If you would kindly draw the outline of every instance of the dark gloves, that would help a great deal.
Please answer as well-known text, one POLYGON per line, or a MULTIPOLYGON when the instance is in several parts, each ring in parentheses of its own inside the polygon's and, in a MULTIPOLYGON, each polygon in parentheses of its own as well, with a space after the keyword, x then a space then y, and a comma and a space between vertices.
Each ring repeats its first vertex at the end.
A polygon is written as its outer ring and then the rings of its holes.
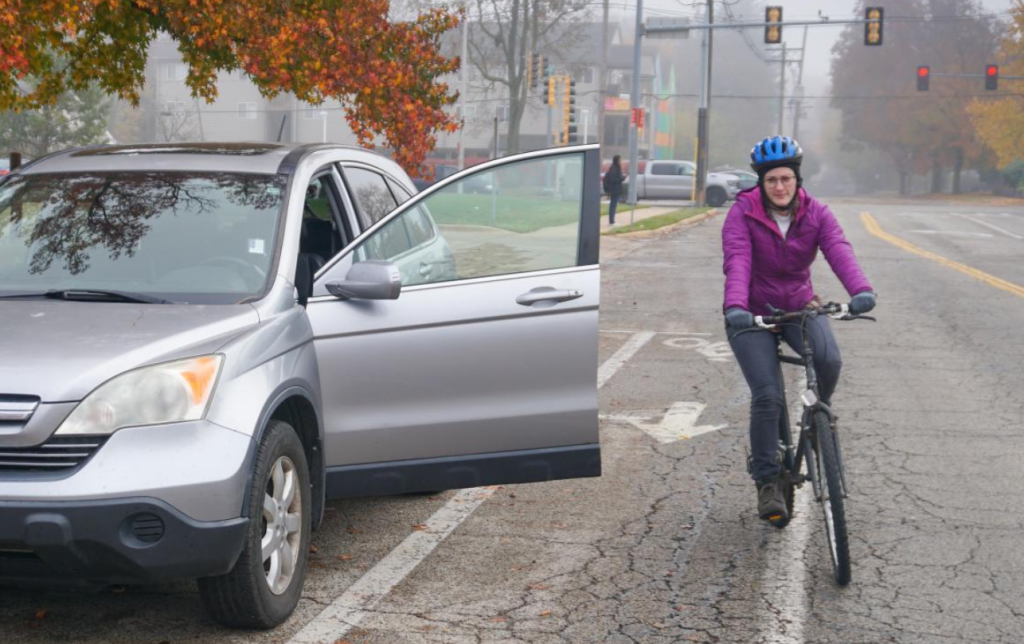
POLYGON ((743 330, 754 326, 754 317, 749 311, 736 307, 725 310, 725 318, 729 327, 735 330, 743 330))
POLYGON ((853 296, 849 305, 849 310, 852 315, 860 315, 869 312, 876 307, 877 295, 871 291, 864 291, 853 296))

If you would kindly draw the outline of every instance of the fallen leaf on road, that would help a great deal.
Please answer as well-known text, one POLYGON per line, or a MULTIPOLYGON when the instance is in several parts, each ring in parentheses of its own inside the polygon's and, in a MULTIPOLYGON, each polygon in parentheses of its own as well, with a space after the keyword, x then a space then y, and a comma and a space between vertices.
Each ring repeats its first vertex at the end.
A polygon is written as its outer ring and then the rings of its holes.
POLYGON ((350 526, 347 528, 347 532, 351 534, 355 534, 363 532, 363 530, 355 527, 354 526, 350 526))
POLYGON ((310 545, 309 548, 309 552, 312 553, 318 553, 318 549, 316 546, 312 545, 310 545))
POLYGON ((549 610, 543 610, 545 611, 541 611, 539 615, 542 617, 547 617, 551 615, 553 611, 549 610))
POLYGON ((45 618, 49 610, 44 608, 37 611, 34 616, 36 620, 40 620, 45 618))
POLYGON ((355 555, 347 554, 343 554, 338 556, 338 559, 342 561, 348 561, 353 559, 355 555))
POLYGON ((413 531, 424 531, 428 529, 428 526, 425 524, 417 524, 412 526, 413 531))
POLYGON ((489 621, 494 622, 503 622, 507 621, 508 618, 503 616, 496 616, 498 617, 493 617, 489 619, 489 621))
POLYGON ((540 591, 549 589, 550 587, 549 585, 542 583, 537 583, 530 586, 529 587, 530 590, 540 591))

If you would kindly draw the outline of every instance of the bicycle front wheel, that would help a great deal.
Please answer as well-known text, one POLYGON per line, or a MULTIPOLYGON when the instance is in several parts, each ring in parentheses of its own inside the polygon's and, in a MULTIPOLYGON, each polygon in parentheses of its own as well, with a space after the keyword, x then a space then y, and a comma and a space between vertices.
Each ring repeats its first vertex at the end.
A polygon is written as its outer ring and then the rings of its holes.
POLYGON ((851 569, 849 549, 839 457, 829 419, 825 413, 819 412, 814 415, 815 431, 817 446, 815 457, 820 483, 821 494, 820 501, 823 511, 834 576, 838 585, 847 585, 851 580, 851 569))

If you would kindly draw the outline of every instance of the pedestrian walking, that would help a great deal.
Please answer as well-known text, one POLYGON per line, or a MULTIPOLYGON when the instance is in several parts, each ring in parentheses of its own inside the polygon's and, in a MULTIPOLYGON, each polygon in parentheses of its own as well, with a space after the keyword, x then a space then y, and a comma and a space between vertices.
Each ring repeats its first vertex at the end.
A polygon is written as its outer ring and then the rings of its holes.
POLYGON ((603 191, 608 195, 610 200, 609 207, 609 224, 614 226, 617 205, 622 193, 622 185, 625 180, 625 177, 621 167, 621 159, 620 155, 615 155, 610 166, 603 179, 603 191))

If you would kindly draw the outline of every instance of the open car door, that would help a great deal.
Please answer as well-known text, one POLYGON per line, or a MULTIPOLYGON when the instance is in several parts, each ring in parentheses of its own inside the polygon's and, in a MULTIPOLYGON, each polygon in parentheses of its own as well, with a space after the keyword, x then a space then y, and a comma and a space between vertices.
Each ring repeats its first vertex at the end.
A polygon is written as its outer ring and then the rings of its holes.
POLYGON ((328 491, 330 497, 373 495, 538 481, 600 475, 596 379, 598 350, 600 147, 591 145, 533 152, 500 159, 461 172, 419 194, 373 226, 318 271, 307 311, 313 330, 322 386, 328 491), (359 281, 383 268, 402 284, 391 292, 359 281))

